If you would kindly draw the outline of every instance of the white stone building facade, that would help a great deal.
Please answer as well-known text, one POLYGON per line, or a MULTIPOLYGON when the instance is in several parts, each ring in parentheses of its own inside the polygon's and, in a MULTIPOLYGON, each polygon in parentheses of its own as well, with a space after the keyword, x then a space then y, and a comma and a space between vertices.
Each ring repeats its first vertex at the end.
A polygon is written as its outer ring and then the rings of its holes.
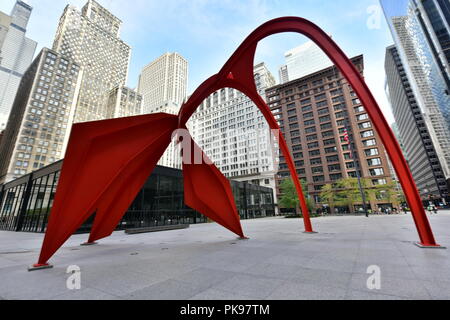
MULTIPOLYGON (((213 93, 201 104, 188 123, 189 130, 194 140, 227 178, 239 181, 244 181, 263 186, 270 187, 275 190, 275 177, 278 167, 278 145, 273 142, 272 133, 263 115, 252 101, 239 91, 229 88, 225 88, 213 93)), ((260 95, 265 99, 265 90, 275 85, 275 79, 263 62, 254 67, 255 82, 260 95)))

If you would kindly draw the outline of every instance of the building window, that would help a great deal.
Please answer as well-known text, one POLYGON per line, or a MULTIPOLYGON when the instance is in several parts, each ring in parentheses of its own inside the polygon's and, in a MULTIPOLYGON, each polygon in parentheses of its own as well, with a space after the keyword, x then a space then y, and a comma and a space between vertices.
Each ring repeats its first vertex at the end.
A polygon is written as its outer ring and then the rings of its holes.
POLYGON ((364 113, 366 114, 363 114, 356 116, 357 121, 361 121, 369 119, 369 118, 368 114, 364 113))
POLYGON ((339 157, 336 155, 334 156, 329 156, 326 158, 328 163, 337 162, 339 161, 339 157))
POLYGON ((369 172, 371 176, 379 176, 384 175, 384 170, 381 168, 378 168, 374 169, 370 169, 369 172))
POLYGON ((313 174, 323 173, 323 167, 314 167, 311 169, 313 174))
POLYGON ((369 166, 378 166, 382 164, 381 159, 379 158, 375 158, 367 160, 369 166))
POLYGON ((338 180, 342 179, 342 174, 338 173, 339 174, 330 174, 330 180, 334 181, 338 181, 338 180))
POLYGON ((305 105, 311 103, 311 98, 308 98, 300 101, 301 105, 305 105))
POLYGON ((387 183, 386 179, 374 179, 373 178, 372 183, 374 186, 381 185, 386 185, 387 183))
POLYGON ((358 124, 359 129, 367 129, 372 127, 371 123, 369 122, 366 122, 358 124))
POLYGON ((323 123, 331 120, 331 118, 328 114, 328 116, 320 117, 319 119, 320 123, 323 123))
POLYGON ((307 106, 302 108, 302 112, 304 113, 312 111, 312 106, 307 106))
POLYGON ((325 148, 325 153, 328 154, 337 152, 337 147, 328 147, 330 148, 325 148))
POLYGON ((316 127, 309 127, 311 128, 307 128, 305 129, 305 133, 309 134, 307 133, 312 133, 316 132, 316 127))
POLYGON ((374 131, 372 130, 367 130, 369 131, 365 131, 361 132, 361 137, 364 138, 368 138, 374 136, 374 131))
POLYGON ((365 112, 365 110, 363 106, 359 106, 354 108, 356 114, 357 113, 365 112))
POLYGON ((330 123, 325 123, 327 124, 322 124, 321 126, 321 130, 325 130, 330 129, 332 128, 332 124, 330 123))
POLYGON ((361 102, 358 98, 352 100, 353 105, 357 105, 362 103, 361 102))
POLYGON ((302 160, 298 161, 295 161, 295 166, 298 167, 304 166, 304 161, 302 160))
POLYGON ((364 151, 366 156, 375 156, 379 154, 379 152, 377 148, 373 148, 371 149, 367 149, 364 151))
POLYGON ((376 140, 374 139, 369 139, 371 140, 367 140, 363 141, 363 145, 366 147, 368 147, 376 145, 376 140))
POLYGON ((325 181, 325 177, 323 175, 321 176, 314 176, 313 179, 314 182, 323 182, 325 181))
POLYGON ((333 165, 329 165, 328 168, 329 172, 332 172, 341 171, 341 167, 340 164, 335 164, 333 165))

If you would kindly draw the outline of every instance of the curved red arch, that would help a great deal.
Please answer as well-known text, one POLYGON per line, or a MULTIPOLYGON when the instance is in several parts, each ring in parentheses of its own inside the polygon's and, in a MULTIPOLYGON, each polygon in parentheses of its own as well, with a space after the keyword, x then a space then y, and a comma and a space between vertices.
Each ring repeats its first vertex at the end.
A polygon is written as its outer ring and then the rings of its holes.
MULTIPOLYGON (((411 173, 399 145, 378 104, 358 71, 338 45, 322 30, 315 24, 305 19, 297 17, 283 17, 266 22, 250 34, 227 62, 219 73, 206 82, 193 94, 191 98, 181 109, 179 115, 180 124, 185 124, 202 100, 215 91, 224 87, 230 87, 238 89, 252 99, 261 111, 272 129, 279 129, 279 127, 265 102, 258 96, 253 77, 253 66, 257 43, 261 40, 273 34, 285 32, 296 32, 307 36, 321 48, 341 71, 363 104, 385 147, 397 174, 411 210, 422 246, 437 246, 418 191, 411 173)), ((312 231, 309 215, 298 179, 294 179, 295 184, 301 203, 306 231, 312 231)), ((292 176, 297 177, 295 167, 286 145, 284 138, 280 138, 280 147, 285 157, 292 176)))
MULTIPOLYGON (((91 242, 111 234, 169 144, 172 132, 178 128, 185 128, 186 123, 201 103, 212 93, 224 87, 234 88, 244 93, 257 105, 272 129, 280 129, 267 105, 257 93, 253 77, 253 62, 257 44, 262 39, 275 33, 296 32, 306 35, 319 45, 341 71, 364 105, 387 150, 409 203, 422 245, 437 247, 433 234, 413 178, 394 135, 374 98, 357 69, 330 37, 312 22, 296 17, 284 17, 267 22, 257 29, 246 39, 218 73, 205 81, 182 107, 178 115, 155 114, 77 124, 73 126, 42 248, 37 266, 46 265, 48 260, 95 210, 96 216, 89 240, 91 242)), ((243 234, 229 182, 214 165, 183 165, 186 203, 243 238, 243 234), (210 184, 192 182, 195 178, 206 179, 211 180, 210 184)), ((284 138, 280 135, 279 144, 286 159, 297 190, 303 214, 306 232, 312 232, 309 214, 295 167, 284 138)))

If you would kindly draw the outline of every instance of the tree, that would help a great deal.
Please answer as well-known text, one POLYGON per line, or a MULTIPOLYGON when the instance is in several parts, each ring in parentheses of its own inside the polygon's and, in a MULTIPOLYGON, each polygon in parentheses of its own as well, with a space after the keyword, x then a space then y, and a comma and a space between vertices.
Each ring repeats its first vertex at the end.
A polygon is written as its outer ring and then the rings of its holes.
MULTIPOLYGON (((280 189, 282 196, 279 200, 279 203, 281 207, 290 209, 291 208, 296 210, 296 213, 300 213, 299 205, 299 201, 294 183, 292 179, 286 179, 281 182, 280 189)), ((306 199, 306 203, 309 211, 312 212, 315 206, 314 202, 308 192, 308 188, 306 180, 301 180, 302 189, 304 193, 306 199)))
POLYGON ((395 181, 392 181, 388 183, 383 185, 378 185, 374 188, 376 197, 379 200, 385 200, 392 204, 394 206, 398 206, 402 203, 405 202, 405 197, 403 193, 395 181))
MULTIPOLYGON (((339 206, 349 206, 350 212, 354 212, 354 203, 362 203, 362 196, 359 187, 357 178, 348 178, 346 179, 341 179, 333 185, 332 184, 328 184, 323 187, 320 196, 323 199, 327 201, 330 207, 339 206)), ((404 202, 404 195, 398 187, 396 182, 393 181, 383 185, 378 185, 374 186, 369 179, 362 178, 361 183, 367 203, 371 200, 385 200, 391 203, 395 206, 397 206, 404 202)))
POLYGON ((330 208, 331 207, 335 207, 335 203, 337 200, 337 191, 332 184, 327 184, 323 186, 321 190, 320 197, 323 200, 321 201, 326 201, 330 208))
MULTIPOLYGON (((357 178, 348 178, 339 180, 336 184, 336 188, 338 189, 336 203, 342 206, 348 206, 352 214, 354 211, 354 204, 359 202, 359 203, 363 201, 361 193, 358 182, 357 178)), ((370 194, 369 190, 370 186, 370 182, 366 179, 361 179, 361 184, 366 200, 370 199, 370 194)))

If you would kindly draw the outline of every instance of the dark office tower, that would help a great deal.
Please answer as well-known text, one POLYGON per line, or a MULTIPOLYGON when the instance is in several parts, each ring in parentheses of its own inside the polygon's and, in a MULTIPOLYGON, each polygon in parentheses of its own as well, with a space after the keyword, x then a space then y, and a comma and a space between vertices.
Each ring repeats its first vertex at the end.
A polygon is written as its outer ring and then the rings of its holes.
POLYGON ((447 94, 450 94, 450 0, 414 0, 414 5, 416 12, 416 14, 435 57, 436 57, 436 61, 447 83, 447 94))
POLYGON ((450 176, 450 88, 448 60, 446 56, 448 52, 448 35, 450 29, 448 23, 449 9, 449 1, 423 0, 410 0, 406 1, 388 0, 381 0, 388 23, 390 27, 394 42, 413 93, 425 121, 426 126, 434 144, 434 147, 447 180, 450 176))
POLYGON ((448 189, 444 173, 432 140, 426 121, 414 94, 409 80, 396 47, 391 45, 386 51, 385 67, 387 78, 388 92, 391 105, 401 139, 404 152, 409 164, 412 173, 422 197, 424 200, 433 199, 437 201, 448 198, 448 189))
MULTIPOLYGON (((360 168, 360 177, 369 179, 373 185, 386 184, 392 180, 384 147, 365 110, 355 93, 338 69, 333 66, 293 81, 266 90, 267 99, 270 108, 278 121, 294 159, 296 169, 302 179, 307 181, 309 194, 313 196, 318 207, 328 204, 321 202, 320 195, 322 187, 326 184, 334 183, 341 179, 358 177, 355 164, 360 168), (350 144, 345 138, 346 130, 349 136, 350 144), (353 149, 357 157, 351 156, 353 149)), ((285 159, 280 157, 279 172, 277 176, 277 192, 280 193, 279 186, 282 181, 290 176, 285 159)), ((373 211, 392 205, 383 201, 378 201, 371 199, 370 204, 373 211)), ((351 60, 361 73, 363 72, 363 56, 358 56, 351 60)))

